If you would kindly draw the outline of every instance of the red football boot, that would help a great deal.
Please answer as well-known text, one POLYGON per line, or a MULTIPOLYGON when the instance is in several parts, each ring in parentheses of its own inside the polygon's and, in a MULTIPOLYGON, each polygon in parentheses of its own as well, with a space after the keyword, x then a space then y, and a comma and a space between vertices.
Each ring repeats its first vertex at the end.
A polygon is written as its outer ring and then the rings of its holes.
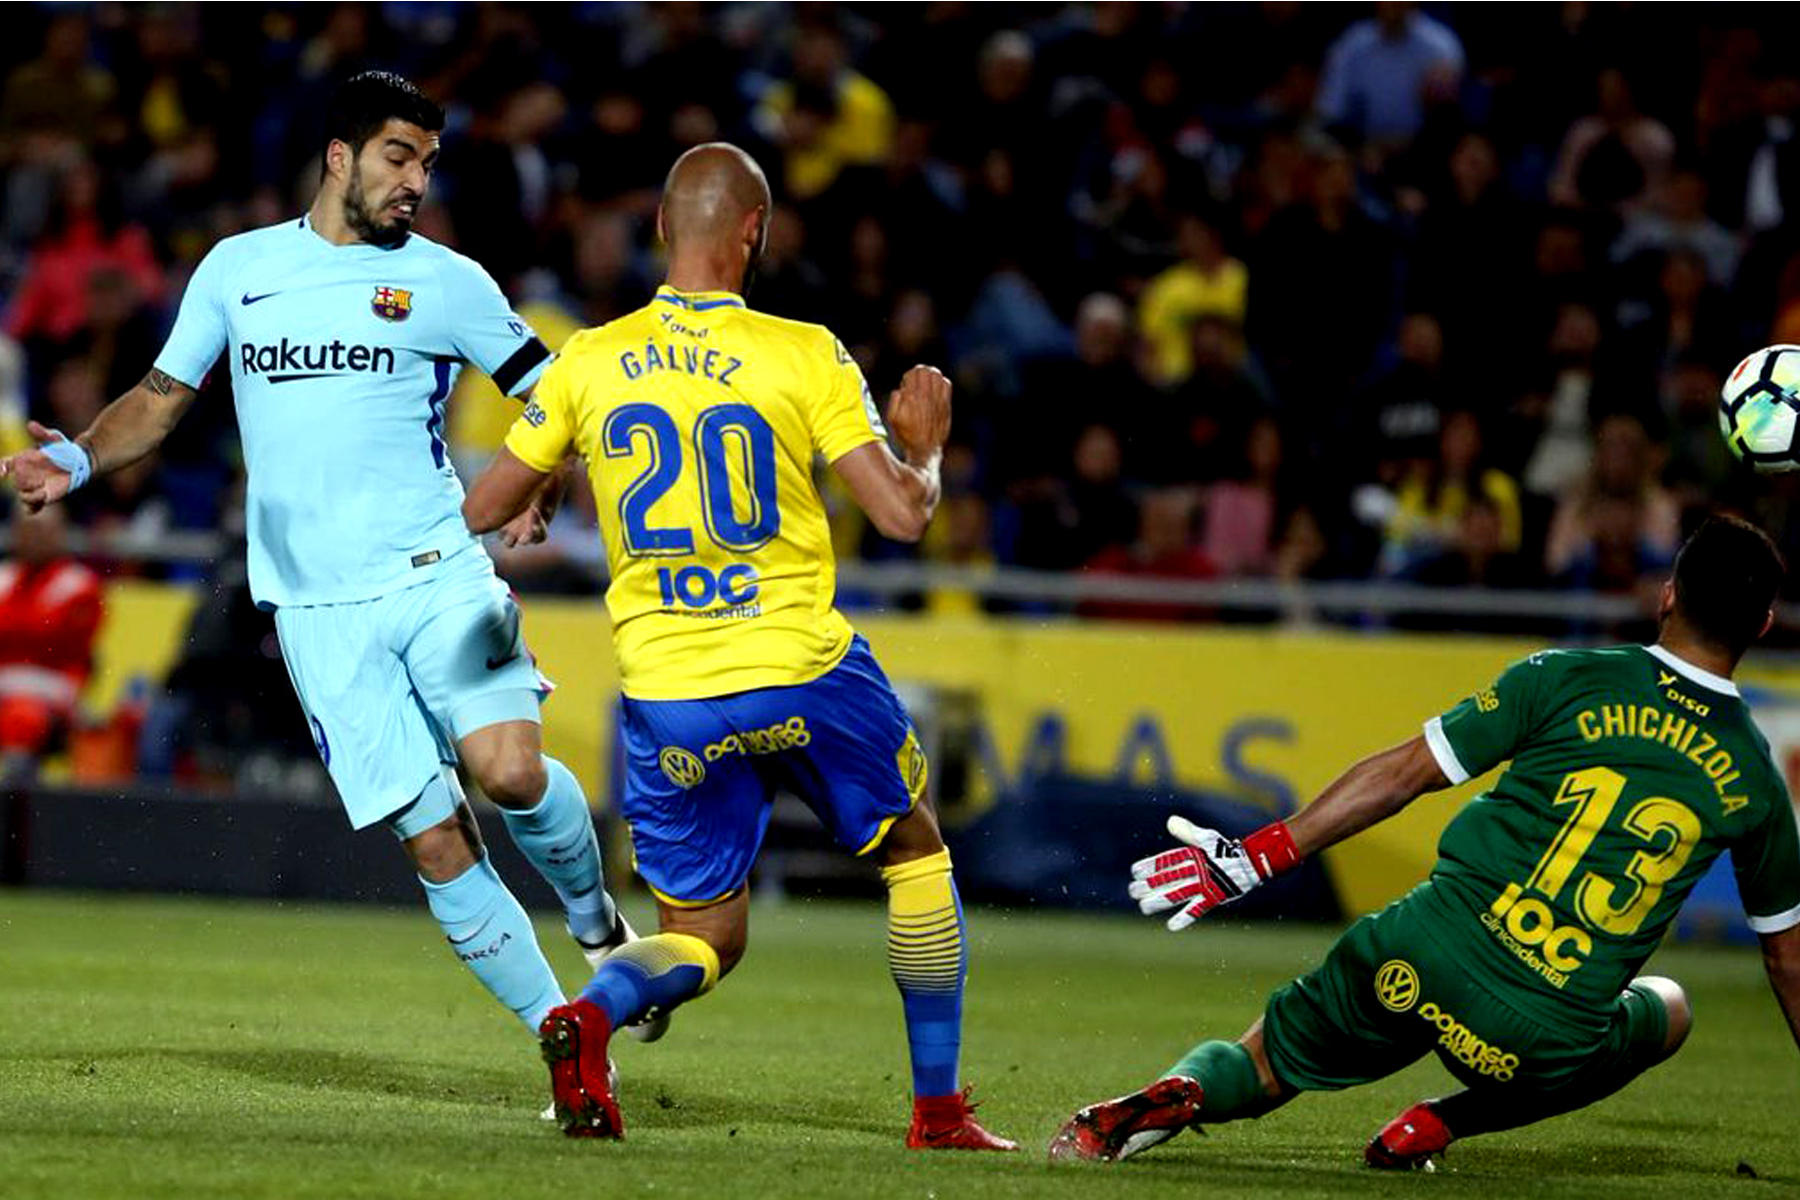
POLYGON ((1365 1161, 1369 1166, 1382 1169, 1411 1169, 1429 1166, 1431 1157, 1442 1153, 1455 1138, 1427 1102, 1421 1102, 1410 1107, 1388 1123, 1370 1140, 1365 1149, 1365 1161))
POLYGON ((970 1089, 965 1087, 962 1092, 948 1095, 915 1097, 912 1120, 906 1138, 906 1147, 917 1149, 953 1149, 1017 1151, 1018 1143, 989 1133, 972 1115, 976 1105, 969 1101, 970 1089))
POLYGON ((1177 1075, 1156 1081, 1140 1091, 1083 1108, 1075 1114, 1050 1141, 1049 1157, 1053 1160, 1119 1161, 1166 1141, 1199 1120, 1205 1093, 1196 1081, 1177 1075))
POLYGON ((611 1088, 608 1049, 612 1028, 606 1013, 588 1000, 578 1000, 552 1009, 539 1027, 541 1053, 550 1070, 553 1105, 556 1118, 567 1137, 623 1138, 622 1117, 611 1088))

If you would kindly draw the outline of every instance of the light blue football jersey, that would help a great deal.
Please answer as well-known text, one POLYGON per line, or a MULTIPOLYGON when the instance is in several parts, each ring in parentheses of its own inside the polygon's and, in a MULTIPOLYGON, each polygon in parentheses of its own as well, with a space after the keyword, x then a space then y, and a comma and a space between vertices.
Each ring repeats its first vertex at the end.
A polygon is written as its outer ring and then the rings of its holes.
POLYGON ((254 598, 265 607, 365 601, 423 581, 446 559, 477 547, 459 513, 464 491, 449 462, 444 439, 444 405, 461 364, 473 361, 509 394, 521 394, 535 383, 550 355, 481 266, 415 233, 395 248, 330 244, 303 218, 224 239, 209 252, 193 274, 156 368, 196 389, 223 350, 227 352, 248 477, 249 580, 254 598))

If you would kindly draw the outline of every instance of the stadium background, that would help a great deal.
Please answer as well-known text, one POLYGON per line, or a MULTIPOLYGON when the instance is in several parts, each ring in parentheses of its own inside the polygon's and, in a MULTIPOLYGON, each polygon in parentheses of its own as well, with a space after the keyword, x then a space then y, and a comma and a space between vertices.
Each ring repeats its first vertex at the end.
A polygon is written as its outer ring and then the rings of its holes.
MULTIPOLYGON (((76 430, 152 362, 191 268, 218 237, 297 213, 311 199, 323 97, 347 73, 376 64, 409 73, 449 107, 445 154, 419 228, 481 261, 551 343, 643 303, 659 275, 652 217, 660 177, 680 149, 716 137, 744 144, 767 166, 779 203, 752 304, 832 325, 882 394, 913 361, 940 363, 958 384, 944 507, 918 550, 884 542, 838 499, 845 601, 934 729, 942 800, 963 827, 958 859, 998 898, 1117 902, 1114 874, 1173 801, 1225 821, 1286 810, 1360 753, 1400 738, 1532 644, 1639 637, 1680 532, 1718 503, 1750 513, 1794 553, 1793 486, 1735 471, 1717 435, 1713 401, 1724 372, 1754 346, 1800 339, 1800 240, 1784 219, 1800 198, 1800 74, 1782 52, 1787 27, 1758 7, 1618 5, 457 5, 453 4, 10 7, 1 58, 0 443, 20 445, 24 417, 76 430)), ((217 372, 163 454, 76 496, 67 543, 108 581, 85 715, 48 757, 18 763, 0 877, 68 881, 33 858, 16 814, 73 784, 137 811, 173 794, 328 800, 267 625, 243 589, 236 444, 225 372, 217 372)), ((526 600, 528 638, 561 690, 545 713, 550 748, 608 794, 612 690, 592 503, 576 498, 544 547, 496 556, 526 600)), ((1420 875, 1451 800, 1437 799, 1334 854, 1334 898, 1353 912, 1381 903, 1420 875)), ((452 401, 451 442, 459 466, 474 471, 497 446, 512 410, 469 371, 452 401)), ((1797 627, 1787 620, 1753 668, 1770 735, 1787 754, 1797 627)))

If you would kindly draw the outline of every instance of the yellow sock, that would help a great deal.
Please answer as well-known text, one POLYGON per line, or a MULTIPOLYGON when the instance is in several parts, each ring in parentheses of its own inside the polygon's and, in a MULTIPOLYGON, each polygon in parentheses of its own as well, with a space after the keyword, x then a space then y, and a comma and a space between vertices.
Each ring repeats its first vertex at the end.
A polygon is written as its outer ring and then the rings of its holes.
POLYGON ((653 1007, 666 1011, 713 988, 719 978, 720 964, 717 954, 705 940, 682 933, 663 933, 626 943, 605 960, 581 995, 604 1010, 615 1029, 640 1018, 653 1007))
POLYGON ((907 1026, 915 1096, 938 1096, 956 1093, 962 994, 967 968, 961 908, 954 884, 949 853, 945 851, 880 870, 889 893, 888 926, 888 955, 891 972, 902 996, 907 1026))

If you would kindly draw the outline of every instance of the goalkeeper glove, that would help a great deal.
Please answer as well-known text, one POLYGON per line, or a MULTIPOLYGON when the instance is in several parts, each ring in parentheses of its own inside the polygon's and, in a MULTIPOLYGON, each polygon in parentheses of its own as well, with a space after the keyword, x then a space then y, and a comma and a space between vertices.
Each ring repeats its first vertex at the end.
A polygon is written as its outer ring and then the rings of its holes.
POLYGON ((1176 910, 1166 923, 1171 932, 1184 929, 1211 909, 1238 898, 1271 877, 1297 865, 1301 857, 1284 822, 1277 821, 1239 840, 1194 824, 1177 814, 1167 820, 1167 830, 1185 845, 1142 859, 1133 865, 1129 893, 1146 915, 1176 910))

